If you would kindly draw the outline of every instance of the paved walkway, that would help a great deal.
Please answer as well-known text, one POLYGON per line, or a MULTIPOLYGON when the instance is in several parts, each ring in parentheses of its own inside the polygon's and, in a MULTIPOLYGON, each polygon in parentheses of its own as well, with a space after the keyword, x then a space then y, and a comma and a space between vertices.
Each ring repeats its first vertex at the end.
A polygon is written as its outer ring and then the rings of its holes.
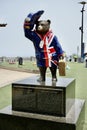
POLYGON ((35 75, 35 74, 23 72, 13 71, 12 70, 0 69, 0 87, 2 87, 6 85, 10 84, 15 81, 29 77, 35 75))

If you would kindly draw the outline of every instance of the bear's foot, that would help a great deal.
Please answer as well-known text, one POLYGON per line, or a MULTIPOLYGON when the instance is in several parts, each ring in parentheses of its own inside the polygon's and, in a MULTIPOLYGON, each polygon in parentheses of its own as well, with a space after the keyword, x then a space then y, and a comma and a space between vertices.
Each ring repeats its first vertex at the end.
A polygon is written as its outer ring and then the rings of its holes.
POLYGON ((52 82, 57 82, 57 78, 52 78, 52 82))
POLYGON ((45 82, 45 79, 42 79, 41 77, 36 80, 39 82, 45 82))

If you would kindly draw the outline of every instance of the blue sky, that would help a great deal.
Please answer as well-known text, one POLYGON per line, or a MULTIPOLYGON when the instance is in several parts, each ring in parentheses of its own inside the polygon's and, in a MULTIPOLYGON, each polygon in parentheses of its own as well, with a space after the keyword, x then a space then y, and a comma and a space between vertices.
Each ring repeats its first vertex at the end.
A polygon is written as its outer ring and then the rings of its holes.
MULTIPOLYGON (((23 24, 24 20, 29 13, 32 12, 36 12, 39 10, 43 10, 45 11, 43 15, 42 15, 40 19, 50 19, 51 21, 51 29, 53 30, 54 34, 58 36, 59 41, 62 46, 63 50, 65 51, 67 55, 70 55, 74 53, 77 53, 77 46, 79 46, 79 51, 80 49, 81 43, 80 39, 81 35, 79 28, 81 25, 81 13, 82 5, 78 4, 79 0, 64 0, 60 1, 56 0, 25 0, 0 0, 0 23, 5 23, 9 24, 5 27, 7 28, 0 28, 0 56, 34 56, 35 54, 34 48, 32 42, 25 38, 23 30, 23 24)), ((87 5, 85 5, 84 20, 84 41, 86 44, 87 40, 87 5)), ((79 53, 80 55, 80 50, 79 53)))

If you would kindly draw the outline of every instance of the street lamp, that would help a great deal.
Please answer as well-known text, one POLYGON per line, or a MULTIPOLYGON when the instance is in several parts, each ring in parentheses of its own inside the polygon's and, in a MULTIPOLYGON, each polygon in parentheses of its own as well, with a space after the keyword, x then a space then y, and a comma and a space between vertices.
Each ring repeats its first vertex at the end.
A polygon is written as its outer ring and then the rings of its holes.
POLYGON ((84 55, 84 48, 83 35, 84 31, 83 30, 83 23, 84 17, 84 13, 85 9, 84 11, 85 4, 87 4, 87 2, 83 1, 78 3, 83 5, 82 8, 81 12, 82 14, 81 27, 78 28, 81 30, 81 61, 83 61, 84 55))
POLYGON ((5 23, 1 24, 0 23, 0 27, 6 27, 7 24, 3 24, 5 23))

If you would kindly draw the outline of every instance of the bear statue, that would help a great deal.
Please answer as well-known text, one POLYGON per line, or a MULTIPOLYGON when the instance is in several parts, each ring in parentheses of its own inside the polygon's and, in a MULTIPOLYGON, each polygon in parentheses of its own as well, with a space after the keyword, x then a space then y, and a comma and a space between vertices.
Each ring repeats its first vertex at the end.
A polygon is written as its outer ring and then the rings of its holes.
POLYGON ((38 69, 39 67, 40 74, 40 78, 37 80, 40 82, 44 82, 46 79, 46 71, 48 67, 49 67, 49 68, 51 72, 52 77, 52 81, 57 81, 57 76, 56 76, 58 64, 58 62, 61 57, 63 58, 63 51, 61 46, 57 38, 53 33, 51 29, 50 31, 50 27, 51 21, 49 20, 39 20, 39 19, 44 12, 45 11, 41 10, 35 13, 30 13, 27 17, 26 19, 25 17, 24 26, 24 31, 25 37, 32 41, 34 45, 36 58, 38 69))

